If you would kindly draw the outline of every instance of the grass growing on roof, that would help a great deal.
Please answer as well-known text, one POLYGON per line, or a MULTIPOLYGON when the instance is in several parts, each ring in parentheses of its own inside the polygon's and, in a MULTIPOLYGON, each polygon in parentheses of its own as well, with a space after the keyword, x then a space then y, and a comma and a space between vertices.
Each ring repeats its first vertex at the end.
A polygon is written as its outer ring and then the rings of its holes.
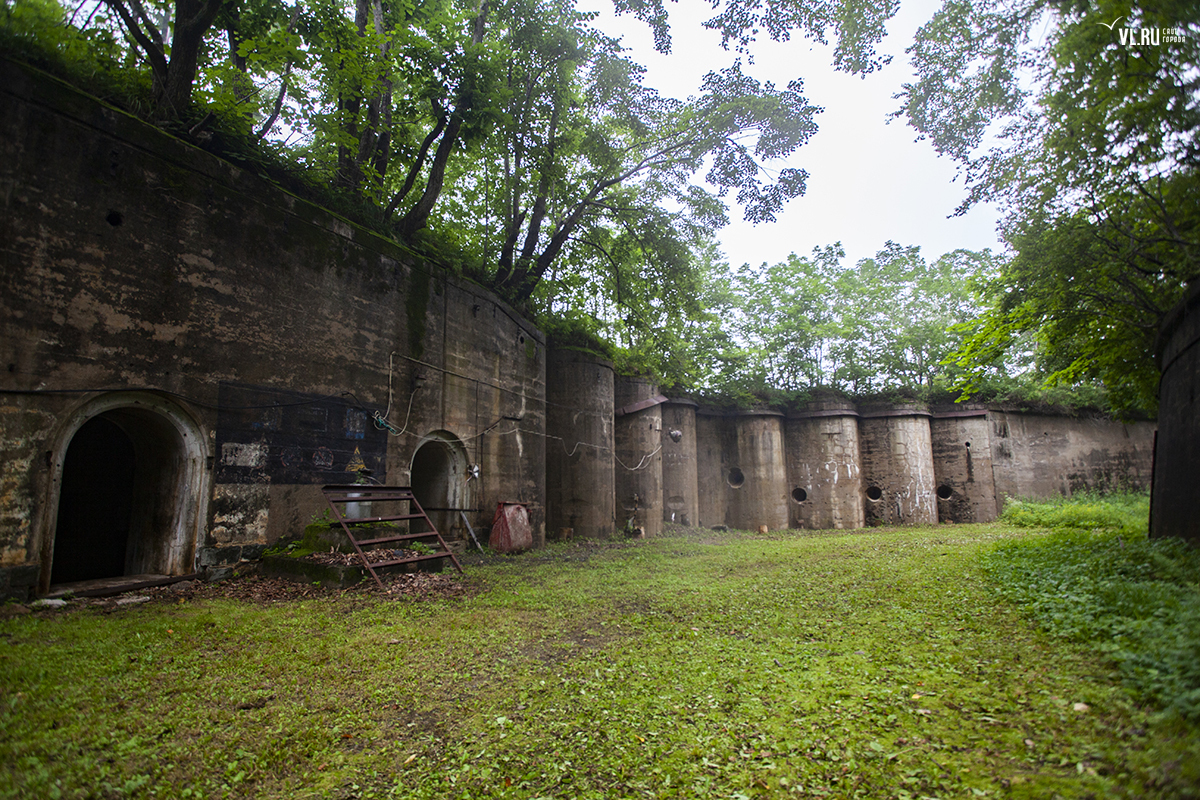
POLYGON ((1001 524, 812 534, 681 531, 641 541, 559 544, 520 557, 468 558, 467 569, 481 590, 469 598, 416 603, 340 594, 268 605, 225 600, 150 603, 120 610, 43 613, 0 621, 0 795, 7 797, 518 798, 703 797, 1185 797, 1196 786, 1200 747, 1195 723, 1139 707, 1111 675, 1110 662, 1091 648, 1043 634, 1002 598, 980 569, 980 553, 1026 532, 1001 524))

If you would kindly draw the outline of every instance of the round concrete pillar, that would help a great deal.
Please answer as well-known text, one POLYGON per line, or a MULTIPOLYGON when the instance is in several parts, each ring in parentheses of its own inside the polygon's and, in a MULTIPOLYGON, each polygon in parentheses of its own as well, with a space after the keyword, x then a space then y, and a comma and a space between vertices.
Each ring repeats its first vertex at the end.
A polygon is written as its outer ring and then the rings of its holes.
POLYGON ((727 471, 726 482, 730 489, 729 517, 731 526, 745 530, 757 530, 764 526, 770 530, 779 530, 788 528, 788 495, 783 433, 783 414, 773 411, 741 411, 733 418, 736 441, 736 458, 727 471))
POLYGON ((935 411, 930 421, 936 500, 939 521, 951 523, 989 522, 997 518, 996 494, 992 465, 988 412, 985 406, 961 406, 935 411))
POLYGON ((550 349, 547 363, 547 431, 549 435, 546 448, 547 532, 550 537, 562 536, 564 529, 570 529, 577 538, 610 538, 614 533, 613 406, 614 376, 612 364, 588 353, 565 349, 550 349))
POLYGON ((647 536, 661 533, 663 520, 662 501, 663 496, 662 421, 661 397, 657 385, 645 378, 620 376, 615 381, 615 404, 614 433, 615 461, 614 470, 616 525, 619 530, 633 531, 639 529, 647 536))
POLYGON ((734 448, 733 425, 718 411, 701 408, 696 411, 697 484, 698 490, 699 526, 711 528, 720 525, 728 525, 728 494, 730 490, 726 478, 734 448))
POLYGON ((864 496, 864 518, 867 525, 934 524, 937 518, 929 409, 921 404, 869 404, 859 407, 859 426, 864 496))
POLYGON ((810 529, 856 529, 864 526, 863 493, 859 439, 858 415, 853 402, 840 398, 828 398, 809 403, 803 409, 789 414, 785 424, 790 523, 792 527, 810 529))
POLYGON ((700 519, 698 493, 696 403, 690 400, 672 399, 662 405, 662 424, 661 439, 663 467, 663 521, 686 526, 699 525, 700 519))

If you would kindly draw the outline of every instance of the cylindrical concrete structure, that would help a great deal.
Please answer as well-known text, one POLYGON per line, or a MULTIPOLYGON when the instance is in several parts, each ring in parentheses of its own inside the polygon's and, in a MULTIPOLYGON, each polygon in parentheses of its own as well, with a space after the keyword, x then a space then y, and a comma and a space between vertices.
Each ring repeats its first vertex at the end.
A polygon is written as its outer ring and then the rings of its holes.
POLYGON ((661 533, 663 520, 662 503, 662 407, 657 385, 645 378, 620 376, 615 381, 614 443, 615 451, 614 480, 617 529, 630 532, 640 529, 648 537, 661 533))
POLYGON ((841 398, 828 398, 811 402, 802 409, 789 414, 785 423, 790 520, 791 527, 810 529, 854 529, 864 527, 863 493, 857 410, 852 402, 841 398))
POLYGON ((614 433, 613 422, 614 376, 612 363, 579 350, 549 349, 547 365, 547 431, 549 435, 546 448, 547 532, 550 537, 562 536, 564 529, 571 529, 574 536, 584 538, 611 538, 614 532, 614 433))
POLYGON ((939 521, 954 523, 988 522, 997 518, 995 483, 992 467, 988 414, 986 407, 968 407, 936 410, 930 420, 930 426, 935 482, 935 493, 939 521))
POLYGON ((720 525, 728 525, 728 486, 726 474, 729 467, 727 454, 735 449, 732 425, 720 412, 709 409, 701 408, 696 411, 697 474, 699 526, 711 528, 720 525))
POLYGON ((686 526, 698 525, 700 520, 697 469, 697 454, 696 403, 690 400, 673 399, 662 405, 662 423, 661 439, 663 463, 663 521, 686 526))
POLYGON ((864 493, 864 517, 866 525, 934 524, 937 520, 932 449, 928 408, 920 404, 870 404, 859 407, 860 448, 864 493))
POLYGON ((1155 537, 1175 536, 1200 544, 1200 517, 1192 507, 1198 484, 1197 476, 1200 472, 1200 328, 1200 281, 1194 281, 1183 300, 1169 312, 1160 328, 1157 349, 1162 375, 1159 387, 1158 429, 1155 444, 1150 522, 1150 536, 1155 537))
POLYGON ((736 455, 727 474, 727 483, 730 488, 729 518, 731 527, 747 530, 758 530, 764 526, 769 530, 782 530, 788 528, 788 496, 783 430, 783 414, 776 411, 739 411, 733 420, 736 442, 736 455))

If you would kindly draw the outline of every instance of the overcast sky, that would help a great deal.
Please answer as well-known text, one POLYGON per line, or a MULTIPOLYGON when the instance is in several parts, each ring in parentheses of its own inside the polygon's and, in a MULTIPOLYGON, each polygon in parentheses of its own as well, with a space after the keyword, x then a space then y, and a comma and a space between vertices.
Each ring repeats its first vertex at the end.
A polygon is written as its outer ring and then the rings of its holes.
MULTIPOLYGON (((929 142, 915 142, 916 133, 901 120, 887 121, 899 103, 892 97, 912 75, 905 51, 918 28, 941 6, 939 0, 905 0, 887 27, 889 34, 878 50, 895 56, 891 65, 863 79, 834 71, 831 49, 798 37, 789 43, 761 42, 755 48, 755 64, 743 67, 749 74, 782 87, 797 76, 803 79, 806 99, 826 110, 817 116, 819 131, 787 164, 808 170, 807 194, 790 202, 776 223, 753 225, 741 221, 741 210, 733 210, 731 225, 717 233, 726 256, 733 265, 780 262, 793 252, 807 256, 813 248, 841 241, 849 263, 874 255, 889 239, 905 245, 918 245, 928 260, 958 248, 1003 250, 995 231, 997 212, 993 207, 978 207, 964 217, 951 216, 965 195, 961 181, 955 183, 956 167, 950 160, 938 157, 929 142)), ((633 60, 647 67, 646 84, 680 99, 696 93, 704 73, 731 64, 735 54, 721 50, 719 34, 700 25, 712 14, 710 3, 693 0, 669 4, 674 53, 664 57, 655 52, 649 28, 631 17, 614 17, 610 1, 594 0, 589 6, 602 15, 594 24, 611 34, 621 34, 633 60)))

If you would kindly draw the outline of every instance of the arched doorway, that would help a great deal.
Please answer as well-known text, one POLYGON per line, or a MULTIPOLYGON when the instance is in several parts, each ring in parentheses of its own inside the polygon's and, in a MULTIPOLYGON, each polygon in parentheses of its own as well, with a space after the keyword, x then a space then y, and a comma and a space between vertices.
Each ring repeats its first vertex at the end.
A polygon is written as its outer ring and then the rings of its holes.
POLYGON ((185 575, 195 571, 197 543, 203 518, 205 446, 198 427, 186 413, 164 398, 142 393, 118 393, 93 399, 69 417, 53 463, 55 472, 49 507, 52 511, 43 535, 43 571, 39 589, 44 592, 54 585, 138 575, 185 575))
POLYGON ((468 507, 467 473, 469 465, 465 448, 458 438, 446 431, 437 431, 427 435, 412 457, 410 485, 416 498, 444 538, 448 540, 462 538, 460 511, 468 507))
POLYGON ((134 494, 133 484, 136 467, 136 453, 132 442, 119 425, 101 415, 87 421, 74 435, 65 455, 55 538, 55 554, 50 581, 51 585, 124 575, 134 494))

